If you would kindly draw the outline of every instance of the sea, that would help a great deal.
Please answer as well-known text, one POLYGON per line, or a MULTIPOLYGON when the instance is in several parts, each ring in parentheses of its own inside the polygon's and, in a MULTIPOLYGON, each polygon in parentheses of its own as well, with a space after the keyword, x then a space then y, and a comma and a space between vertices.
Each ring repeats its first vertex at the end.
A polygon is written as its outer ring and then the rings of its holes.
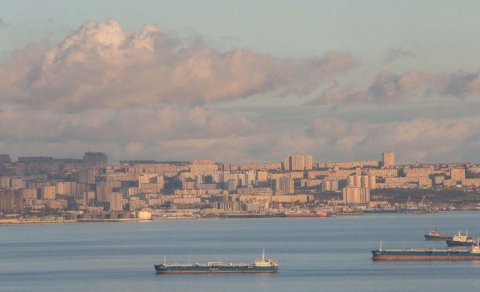
POLYGON ((425 229, 437 228, 444 233, 452 234, 461 230, 475 238, 480 235, 480 212, 446 212, 433 214, 376 214, 323 218, 209 219, 116 223, 89 223, 10 225, 0 226, 0 291, 231 291, 436 291, 480 291, 480 262, 372 262, 370 253, 382 242, 384 248, 421 247, 445 248, 445 242, 429 242, 424 240, 425 229), (260 257, 263 249, 268 257, 279 261, 279 272, 275 274, 222 274, 156 275, 153 265, 165 261, 172 263, 200 263, 213 261, 249 263, 260 257))

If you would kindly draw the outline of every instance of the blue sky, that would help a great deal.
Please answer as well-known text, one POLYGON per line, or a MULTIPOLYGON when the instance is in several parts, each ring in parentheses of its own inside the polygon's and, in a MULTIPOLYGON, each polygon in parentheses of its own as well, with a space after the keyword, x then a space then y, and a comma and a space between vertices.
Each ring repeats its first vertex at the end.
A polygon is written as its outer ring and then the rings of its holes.
POLYGON ((391 47, 401 47, 422 52, 426 58, 451 58, 456 55, 455 62, 451 60, 443 63, 453 69, 471 64, 465 54, 476 52, 480 47, 477 12, 480 8, 479 1, 373 1, 284 1, 280 0, 262 1, 223 1, 219 0, 203 1, 75 1, 0 1, 0 16, 7 25, 2 34, 1 51, 9 51, 22 47, 31 42, 43 41, 56 42, 64 38, 66 34, 71 33, 87 20, 100 21, 115 17, 126 30, 137 31, 146 23, 154 23, 183 37, 194 37, 199 35, 220 46, 239 46, 283 56, 305 56, 324 53, 330 50, 347 50, 358 55, 374 59, 391 47))
POLYGON ((317 160, 378 159, 382 150, 397 150, 400 161, 478 161, 480 141, 478 100, 480 89, 479 65, 480 33, 478 15, 480 1, 192 1, 106 1, 0 1, 0 77, 5 76, 0 91, 0 151, 14 156, 29 155, 79 156, 86 147, 109 152, 112 158, 187 159, 202 155, 228 161, 277 160, 291 152, 311 152, 317 160), (148 62, 136 51, 128 51, 121 46, 138 44, 145 25, 158 26, 147 41, 167 40, 174 43, 167 53, 157 42, 153 46, 151 58, 148 62), (162 120, 163 126, 147 127, 150 133, 128 137, 119 133, 126 127, 118 120, 124 114, 136 128, 141 126, 138 120, 145 117, 162 120), (143 79, 131 81, 139 88, 104 85, 88 77, 112 81, 110 74, 121 80, 131 80, 142 74, 143 79), (179 70, 190 70, 196 74, 190 83, 170 86, 179 70), (159 71, 148 64, 163 61, 167 55, 174 60, 159 71), (83 116, 95 117, 88 131, 82 129, 81 120, 83 116), (106 40, 106 34, 115 35, 115 50, 109 51, 112 39, 106 40), (154 83, 143 84, 144 80, 159 78, 157 74, 166 74, 154 83), (110 69, 93 68, 97 61, 110 69), (89 55, 92 50, 101 55, 99 60, 89 55), (107 139, 102 131, 118 134, 107 139), (134 58, 120 60, 124 54, 133 54, 134 58), (34 134, 46 131, 49 139, 34 134), (137 44, 130 41, 130 36, 136 36, 137 44), (51 63, 50 55, 58 61, 51 63))

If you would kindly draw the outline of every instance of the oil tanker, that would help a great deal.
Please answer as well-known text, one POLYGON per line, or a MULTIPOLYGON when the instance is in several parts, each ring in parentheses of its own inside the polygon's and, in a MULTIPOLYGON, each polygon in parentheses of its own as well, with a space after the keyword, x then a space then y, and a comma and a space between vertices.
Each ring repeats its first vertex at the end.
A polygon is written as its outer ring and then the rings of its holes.
POLYGON ((372 260, 375 261, 445 261, 468 260, 480 260, 480 245, 475 245, 468 249, 436 249, 422 248, 400 249, 385 249, 381 248, 372 251, 372 260))
POLYGON ((278 261, 270 259, 265 259, 265 254, 263 251, 262 258, 257 260, 253 263, 248 264, 240 263, 229 263, 215 262, 188 264, 169 264, 165 262, 162 264, 158 264, 154 265, 157 274, 185 274, 208 273, 276 273, 278 270, 278 261))

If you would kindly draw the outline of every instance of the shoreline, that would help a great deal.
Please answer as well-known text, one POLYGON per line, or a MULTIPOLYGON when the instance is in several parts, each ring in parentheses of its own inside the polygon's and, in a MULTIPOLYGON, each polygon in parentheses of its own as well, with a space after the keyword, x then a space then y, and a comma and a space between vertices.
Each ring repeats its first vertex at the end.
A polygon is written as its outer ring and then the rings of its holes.
MULTIPOLYGON (((242 217, 172 217, 148 219, 99 219, 59 220, 39 220, 27 221, 15 219, 10 219, 0 220, 0 227, 4 226, 19 225, 29 225, 52 224, 70 224, 93 223, 129 223, 133 222, 138 223, 146 223, 162 221, 200 220, 210 220, 214 219, 219 220, 244 219, 248 220, 255 219, 266 219, 279 218, 288 220, 305 219, 324 220, 329 218, 344 217, 356 217, 360 216, 383 215, 415 215, 438 214, 438 212, 414 213, 395 212, 397 213, 387 212, 383 213, 371 213, 359 214, 355 213, 349 214, 341 214, 330 217, 284 217, 280 216, 274 217, 273 216, 267 217, 260 217, 254 216, 250 217, 246 216, 242 217)), ((441 213, 466 212, 479 212, 480 210, 454 210, 450 211, 444 211, 441 213)))

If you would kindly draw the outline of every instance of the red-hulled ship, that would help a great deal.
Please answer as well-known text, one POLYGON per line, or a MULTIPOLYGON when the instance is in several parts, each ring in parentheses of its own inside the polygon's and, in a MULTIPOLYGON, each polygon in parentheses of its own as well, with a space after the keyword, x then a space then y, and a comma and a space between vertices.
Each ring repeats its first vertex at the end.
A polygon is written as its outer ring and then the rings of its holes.
POLYGON ((330 212, 324 211, 319 211, 317 212, 287 212, 285 213, 285 217, 290 218, 302 218, 321 217, 332 217, 334 214, 330 212))

